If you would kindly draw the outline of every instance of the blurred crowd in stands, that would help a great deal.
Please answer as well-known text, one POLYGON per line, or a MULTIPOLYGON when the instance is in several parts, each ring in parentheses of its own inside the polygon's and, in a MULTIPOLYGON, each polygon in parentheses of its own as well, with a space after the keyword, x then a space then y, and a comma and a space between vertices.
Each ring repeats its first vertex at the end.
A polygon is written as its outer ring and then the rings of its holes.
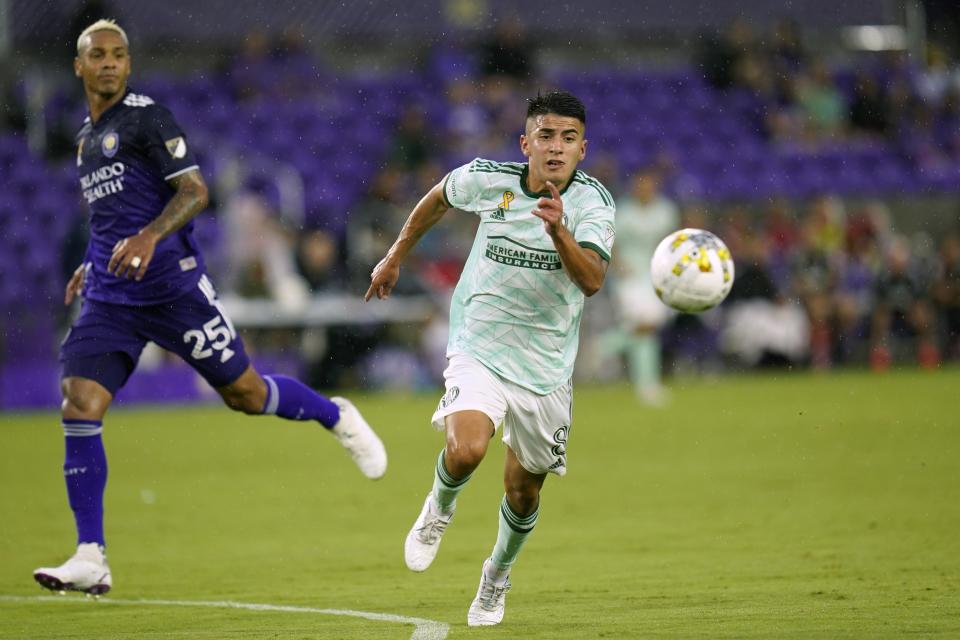
MULTIPOLYGON (((275 41, 255 32, 206 80, 224 89, 225 99, 174 100, 196 90, 196 81, 161 78, 132 79, 134 91, 156 85, 200 150, 205 174, 215 189, 214 212, 203 216, 197 227, 221 290, 243 296, 270 298, 294 310, 309 296, 343 291, 362 296, 372 267, 386 251, 417 199, 454 167, 475 157, 521 161, 518 145, 527 95, 562 81, 563 75, 542 67, 520 24, 505 19, 488 38, 472 43, 441 42, 422 54, 422 67, 399 79, 348 78, 321 63, 294 28, 275 41), (270 110, 293 127, 278 144, 270 110), (236 111, 261 119, 238 136, 236 111), (273 159, 300 171, 299 183, 274 170, 273 159), (311 119, 298 120, 293 105, 311 105, 311 119), (317 165, 329 177, 326 183, 301 167, 317 165), (217 150, 224 139, 233 144, 229 162, 217 150), (315 147, 314 136, 326 136, 325 147, 315 147)), ((874 192, 822 193, 793 198, 764 192, 755 197, 711 198, 689 188, 682 161, 664 149, 620 150, 631 145, 630 122, 620 122, 620 133, 591 145, 582 168, 604 182, 620 202, 630 201, 629 184, 639 171, 655 172, 666 196, 676 201, 683 225, 711 229, 727 242, 736 260, 737 280, 726 304, 702 316, 675 316, 661 331, 668 369, 675 372, 769 365, 813 366, 868 365, 878 369, 912 361, 929 368, 960 359, 960 222, 940 226, 946 233, 900 235, 883 200, 874 192)), ((744 22, 700 41, 689 66, 709 87, 709 100, 737 93, 751 96, 744 125, 768 145, 813 150, 847 140, 874 139, 919 171, 953 172, 946 191, 960 194, 960 68, 944 49, 931 45, 923 64, 901 52, 878 54, 836 68, 806 49, 798 25, 787 21, 760 35, 744 22)), ((475 217, 453 211, 423 239, 405 270, 396 295, 429 296, 438 311, 420 327, 330 327, 315 365, 314 384, 432 384, 442 367, 446 307, 476 230, 475 217)), ((57 235, 72 242, 53 288, 36 303, 52 308, 77 258, 77 223, 57 235)), ((14 93, 1 137, 22 139, 27 98, 21 86, 14 93)), ((79 123, 82 106, 75 91, 69 109, 49 104, 46 122, 56 131, 66 122, 79 123)), ((51 132, 46 165, 59 175, 73 148, 51 132)), ((593 358, 593 338, 615 328, 588 315, 584 340, 585 359, 593 358)), ((604 120, 605 102, 588 103, 588 139, 593 125, 604 120)), ((587 306, 603 310, 612 304, 606 291, 587 306)), ((606 72, 592 68, 578 75, 582 84, 606 72)), ((287 343, 262 335, 253 348, 287 343)))

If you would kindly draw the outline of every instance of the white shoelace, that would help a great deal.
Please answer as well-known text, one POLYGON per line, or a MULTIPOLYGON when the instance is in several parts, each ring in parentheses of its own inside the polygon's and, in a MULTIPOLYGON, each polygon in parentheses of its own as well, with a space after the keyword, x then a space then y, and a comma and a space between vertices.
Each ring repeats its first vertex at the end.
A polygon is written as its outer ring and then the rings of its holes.
POLYGON ((431 513, 425 523, 418 531, 417 537, 421 543, 428 544, 435 544, 443 534, 451 521, 448 519, 444 519, 440 516, 436 516, 431 513))
POLYGON ((485 577, 484 578, 479 597, 480 606, 487 611, 494 611, 499 608, 505 595, 511 588, 512 584, 508 581, 501 586, 490 580, 485 577))

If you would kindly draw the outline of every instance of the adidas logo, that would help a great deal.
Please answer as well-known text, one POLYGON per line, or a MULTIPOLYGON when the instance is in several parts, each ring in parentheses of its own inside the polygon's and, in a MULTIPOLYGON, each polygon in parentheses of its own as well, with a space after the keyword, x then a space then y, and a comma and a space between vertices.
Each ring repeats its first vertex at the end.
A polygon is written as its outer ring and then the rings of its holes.
POLYGON ((143 95, 130 93, 123 100, 124 104, 131 107, 145 107, 154 104, 152 98, 143 95))
POLYGON ((497 210, 492 213, 491 214, 490 218, 494 220, 505 221, 505 215, 503 207, 498 207, 497 210))

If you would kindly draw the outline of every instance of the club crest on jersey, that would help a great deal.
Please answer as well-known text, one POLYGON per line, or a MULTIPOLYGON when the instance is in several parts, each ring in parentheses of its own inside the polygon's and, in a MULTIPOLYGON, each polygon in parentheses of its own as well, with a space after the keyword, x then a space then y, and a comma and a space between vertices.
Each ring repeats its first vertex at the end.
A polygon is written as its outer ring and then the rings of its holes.
POLYGON ((180 159, 185 157, 187 150, 186 142, 182 136, 178 136, 178 137, 165 141, 165 146, 172 157, 176 159, 180 159))
POLYGON ((104 156, 108 158, 111 158, 115 156, 119 147, 119 135, 115 132, 109 132, 103 136, 101 144, 101 150, 104 156))
POLYGON ((460 391, 458 386, 453 386, 445 393, 441 400, 441 408, 445 408, 452 404, 458 397, 460 391))

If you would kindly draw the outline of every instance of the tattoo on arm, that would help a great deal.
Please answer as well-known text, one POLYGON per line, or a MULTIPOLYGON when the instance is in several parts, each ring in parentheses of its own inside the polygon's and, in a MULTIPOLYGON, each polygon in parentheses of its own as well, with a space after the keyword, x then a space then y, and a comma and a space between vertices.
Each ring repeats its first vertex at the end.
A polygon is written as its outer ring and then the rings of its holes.
POLYGON ((207 206, 209 200, 208 189, 199 171, 195 170, 176 177, 170 181, 177 191, 158 216, 145 228, 157 234, 161 240, 185 225, 207 206))

